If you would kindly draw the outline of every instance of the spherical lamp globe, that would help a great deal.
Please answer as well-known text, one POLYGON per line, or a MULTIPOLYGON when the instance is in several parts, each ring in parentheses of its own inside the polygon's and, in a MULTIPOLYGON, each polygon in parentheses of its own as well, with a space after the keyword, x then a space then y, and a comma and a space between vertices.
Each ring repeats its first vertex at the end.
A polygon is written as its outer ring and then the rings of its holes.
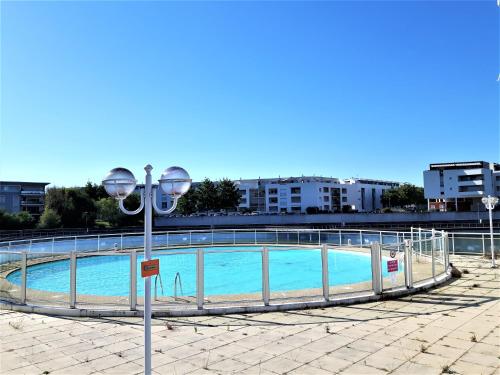
POLYGON ((186 170, 180 167, 174 166, 169 168, 168 168, 163 172, 159 181, 160 186, 163 192, 174 197, 179 197, 185 194, 190 188, 191 184, 191 180, 189 175, 186 170))
POLYGON ((136 187, 137 181, 134 176, 132 172, 128 169, 119 167, 111 170, 103 179, 102 183, 107 193, 112 197, 116 199, 124 199, 132 193, 136 187))

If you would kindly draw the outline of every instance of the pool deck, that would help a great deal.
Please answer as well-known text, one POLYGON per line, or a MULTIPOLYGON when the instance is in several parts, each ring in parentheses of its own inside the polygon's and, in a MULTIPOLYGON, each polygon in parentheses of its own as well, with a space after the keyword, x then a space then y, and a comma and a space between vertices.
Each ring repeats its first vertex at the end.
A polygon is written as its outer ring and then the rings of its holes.
MULTIPOLYGON (((470 374, 500 374, 500 296, 499 269, 490 269, 488 261, 477 257, 456 257, 450 259, 461 270, 467 269, 469 273, 436 289, 396 300, 382 301, 355 305, 296 311, 182 318, 158 318, 153 320, 153 373, 158 374, 316 374, 434 374, 447 373, 470 374)), ((142 318, 64 318, 5 311, 0 311, 0 374, 138 374, 143 372, 142 318)))

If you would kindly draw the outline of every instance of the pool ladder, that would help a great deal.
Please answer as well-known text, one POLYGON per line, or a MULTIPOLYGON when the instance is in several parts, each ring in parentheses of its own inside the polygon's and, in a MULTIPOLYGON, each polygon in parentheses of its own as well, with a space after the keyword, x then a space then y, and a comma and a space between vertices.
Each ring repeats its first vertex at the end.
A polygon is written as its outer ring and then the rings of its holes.
POLYGON ((154 300, 158 300, 157 297, 157 282, 159 279, 161 291, 162 295, 164 295, 163 285, 162 284, 161 275, 159 274, 157 274, 155 278, 155 285, 154 289, 155 291, 154 296, 154 300))
POLYGON ((177 284, 179 284, 180 291, 181 295, 183 294, 182 287, 182 285, 181 276, 179 272, 177 272, 174 281, 174 299, 177 300, 177 284))

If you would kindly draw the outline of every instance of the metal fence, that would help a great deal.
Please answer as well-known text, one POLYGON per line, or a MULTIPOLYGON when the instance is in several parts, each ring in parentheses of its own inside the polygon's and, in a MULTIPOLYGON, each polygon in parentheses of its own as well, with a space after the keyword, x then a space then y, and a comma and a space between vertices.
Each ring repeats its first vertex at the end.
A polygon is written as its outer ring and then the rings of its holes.
MULTIPOLYGON (((358 230, 254 230, 177 231, 153 233, 154 254, 161 258, 160 277, 154 278, 154 309, 201 308, 209 306, 221 306, 234 303, 267 305, 285 300, 308 301, 322 299, 327 301, 339 295, 361 293, 379 293, 396 288, 412 288, 412 284, 435 279, 447 271, 448 257, 448 233, 421 229, 417 231, 401 232, 358 230), (357 279, 352 267, 342 257, 357 252, 355 268, 360 275, 357 279), (241 289, 242 279, 247 287, 246 291, 241 289)), ((92 307, 137 310, 142 303, 143 290, 138 264, 142 259, 143 236, 134 234, 63 237, 4 242, 0 244, 0 299, 17 303, 86 308, 92 307), (49 292, 36 285, 38 275, 52 271, 55 276, 49 292), (91 260, 99 274, 89 275, 84 271, 91 260), (100 294, 88 293, 93 283, 99 284, 100 294), (104 271, 113 262, 113 273, 104 271)))

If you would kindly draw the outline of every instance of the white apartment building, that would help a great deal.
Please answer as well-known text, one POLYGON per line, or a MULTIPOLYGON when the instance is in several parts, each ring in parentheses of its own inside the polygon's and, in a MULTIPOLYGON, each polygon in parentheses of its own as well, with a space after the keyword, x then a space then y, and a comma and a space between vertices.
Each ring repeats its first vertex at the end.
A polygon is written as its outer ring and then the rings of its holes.
POLYGON ((485 208, 481 202, 481 198, 489 195, 496 196, 500 196, 500 164, 481 161, 472 161, 470 162, 459 162, 430 164, 429 169, 423 172, 424 182, 424 195, 428 202, 428 206, 429 210, 447 211, 451 210, 456 211, 469 211, 484 210, 485 208))
POLYGON ((304 177, 277 178, 242 180, 235 181, 239 188, 242 197, 239 208, 254 211, 272 213, 286 212, 291 213, 305 213, 309 209, 327 212, 341 212, 346 209, 361 212, 371 212, 382 208, 381 198, 384 191, 399 186, 398 182, 361 179, 344 179, 320 177, 304 177))

